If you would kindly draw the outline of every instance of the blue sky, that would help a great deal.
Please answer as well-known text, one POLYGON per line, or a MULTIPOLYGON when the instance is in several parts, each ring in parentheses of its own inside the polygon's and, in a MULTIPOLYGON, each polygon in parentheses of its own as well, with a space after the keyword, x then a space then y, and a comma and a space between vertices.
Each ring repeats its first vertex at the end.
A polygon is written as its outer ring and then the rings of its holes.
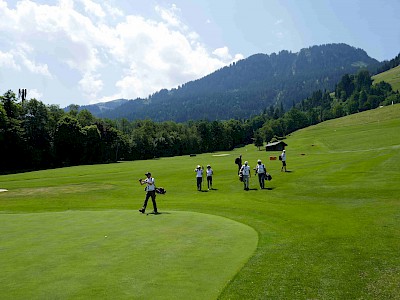
POLYGON ((372 57, 380 61, 393 59, 400 51, 400 1, 396 0, 296 0, 177 0, 173 1, 161 0, 110 0, 106 1, 86 0, 32 1, 28 0, 14 1, 0 0, 0 94, 10 89, 17 92, 20 87, 28 89, 28 98, 35 98, 47 104, 57 104, 64 107, 72 103, 82 105, 122 98, 133 99, 147 96, 163 88, 169 89, 202 77, 230 63, 257 53, 269 54, 283 50, 295 52, 310 46, 331 43, 346 43, 357 48, 362 48, 372 57))

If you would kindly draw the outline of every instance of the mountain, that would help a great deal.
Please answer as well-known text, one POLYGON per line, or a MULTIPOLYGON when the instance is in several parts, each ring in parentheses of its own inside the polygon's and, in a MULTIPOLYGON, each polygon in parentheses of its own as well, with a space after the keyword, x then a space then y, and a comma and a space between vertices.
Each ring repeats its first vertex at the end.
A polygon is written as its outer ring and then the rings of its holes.
POLYGON ((186 83, 179 87, 171 90, 163 89, 146 99, 130 100, 112 110, 103 111, 99 116, 105 118, 125 118, 129 120, 150 118, 154 121, 164 121, 171 120, 177 122, 202 119, 213 120, 224 120, 234 118, 248 118, 261 112, 270 106, 281 105, 286 109, 310 95, 317 90, 333 90, 335 85, 344 74, 353 74, 364 67, 373 73, 382 64, 376 60, 368 56, 364 50, 344 44, 328 44, 301 49, 297 54, 285 50, 278 53, 266 54, 256 54, 220 69, 200 79, 186 83))
MULTIPOLYGON (((79 106, 79 111, 85 109, 91 112, 93 115, 98 116, 109 111, 111 111, 115 109, 128 102, 130 100, 124 99, 117 99, 111 101, 93 104, 91 105, 79 106)), ((70 109, 68 107, 64 109, 67 111, 70 109)))

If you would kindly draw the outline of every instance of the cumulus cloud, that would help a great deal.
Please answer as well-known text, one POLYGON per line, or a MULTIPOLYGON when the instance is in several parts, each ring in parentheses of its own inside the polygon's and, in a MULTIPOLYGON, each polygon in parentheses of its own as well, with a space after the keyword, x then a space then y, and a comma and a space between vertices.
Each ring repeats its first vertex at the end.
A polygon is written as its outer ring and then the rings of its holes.
POLYGON ((20 66, 15 62, 13 54, 9 52, 4 52, 0 51, 0 67, 9 68, 17 70, 20 70, 20 66))
POLYGON ((34 99, 40 100, 42 98, 43 94, 36 89, 31 89, 27 91, 27 98, 29 99, 36 98, 34 99))
MULTIPOLYGON (((81 92, 81 101, 111 100, 110 97, 133 99, 139 97, 145 97, 163 88, 171 88, 206 75, 227 64, 243 58, 241 54, 232 55, 226 46, 210 51, 205 44, 201 44, 199 35, 182 22, 180 14, 184 13, 175 4, 169 7, 155 6, 154 10, 159 17, 155 19, 148 19, 143 16, 130 14, 125 15, 122 10, 102 1, 88 0, 60 0, 57 4, 45 5, 29 0, 18 1, 13 7, 7 5, 6 1, 0 0, 0 26, 2 33, 0 40, 0 66, 24 74, 29 73, 56 80, 68 74, 79 74, 80 78, 76 78, 76 89, 81 92)), ((51 92, 51 84, 47 84, 44 95, 51 92)), ((69 103, 77 100, 72 98, 69 103)))

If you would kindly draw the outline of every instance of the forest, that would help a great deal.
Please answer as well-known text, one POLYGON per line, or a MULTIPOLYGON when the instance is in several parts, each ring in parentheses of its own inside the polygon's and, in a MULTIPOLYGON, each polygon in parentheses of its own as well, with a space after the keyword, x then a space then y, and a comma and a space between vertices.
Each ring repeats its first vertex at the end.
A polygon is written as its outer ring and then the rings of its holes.
POLYGON ((248 119, 261 113, 266 107, 282 104, 285 110, 289 109, 296 103, 307 97, 317 90, 332 90, 344 74, 354 74, 364 68, 373 74, 383 64, 368 56, 364 50, 355 48, 345 44, 327 44, 301 49, 297 54, 284 50, 269 55, 265 54, 256 54, 220 69, 204 77, 184 84, 169 90, 163 89, 143 99, 130 100, 120 106, 97 115, 98 117, 114 119, 125 118, 131 121, 146 118, 159 122, 171 120, 177 122, 185 122, 189 120, 211 120, 248 119))
POLYGON ((354 75, 345 74, 336 85, 334 91, 318 90, 286 111, 282 103, 264 108, 263 112, 249 119, 233 119, 221 121, 195 120, 179 123, 171 121, 157 122, 148 119, 131 121, 124 119, 111 120, 95 117, 87 110, 79 111, 77 106, 72 105, 67 113, 57 105, 46 105, 35 99, 24 99, 10 90, 0 97, 0 173, 9 173, 77 165, 115 162, 122 160, 134 160, 194 154, 207 152, 231 150, 236 147, 252 143, 259 148, 271 140, 283 138, 296 130, 331 119, 393 103, 400 103, 400 95, 398 91, 393 91, 391 85, 385 82, 373 84, 370 73, 365 69, 354 75))

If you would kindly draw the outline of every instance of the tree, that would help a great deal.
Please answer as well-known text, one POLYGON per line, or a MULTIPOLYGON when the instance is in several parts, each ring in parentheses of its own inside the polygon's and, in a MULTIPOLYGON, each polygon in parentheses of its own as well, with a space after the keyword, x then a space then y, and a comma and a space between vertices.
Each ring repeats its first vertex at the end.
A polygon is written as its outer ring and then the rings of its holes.
POLYGON ((76 117, 82 127, 89 126, 94 124, 96 119, 93 116, 87 109, 80 110, 76 117))
POLYGON ((97 163, 102 161, 101 158, 101 137, 100 132, 97 127, 96 125, 89 125, 91 126, 86 126, 82 128, 83 140, 83 154, 82 161, 85 163, 97 163))
POLYGON ((51 163, 51 140, 47 125, 49 121, 48 111, 45 105, 41 102, 35 99, 28 100, 24 104, 25 116, 23 120, 23 124, 28 150, 29 158, 28 160, 31 167, 35 168, 48 167, 51 163))
POLYGON ((260 147, 264 146, 263 145, 263 139, 261 134, 259 130, 257 130, 254 135, 254 145, 259 148, 258 149, 260 152, 260 147))
POLYGON ((66 166, 71 165, 76 165, 80 163, 82 155, 83 145, 83 135, 81 126, 76 118, 69 115, 65 115, 58 123, 54 139, 55 153, 56 153, 58 162, 66 166))
POLYGON ((21 105, 17 103, 17 99, 15 94, 10 90, 0 97, 1 111, 2 116, 1 118, 2 128, 0 128, 2 139, 0 146, 1 146, 1 161, 0 165, 1 167, 0 171, 4 171, 17 170, 23 168, 26 164, 27 160, 26 155, 26 141, 21 119, 22 109, 21 105))
POLYGON ((287 126, 287 131, 289 132, 293 132, 296 130, 307 127, 309 125, 307 115, 299 110, 295 108, 292 108, 285 116, 285 118, 287 126))

